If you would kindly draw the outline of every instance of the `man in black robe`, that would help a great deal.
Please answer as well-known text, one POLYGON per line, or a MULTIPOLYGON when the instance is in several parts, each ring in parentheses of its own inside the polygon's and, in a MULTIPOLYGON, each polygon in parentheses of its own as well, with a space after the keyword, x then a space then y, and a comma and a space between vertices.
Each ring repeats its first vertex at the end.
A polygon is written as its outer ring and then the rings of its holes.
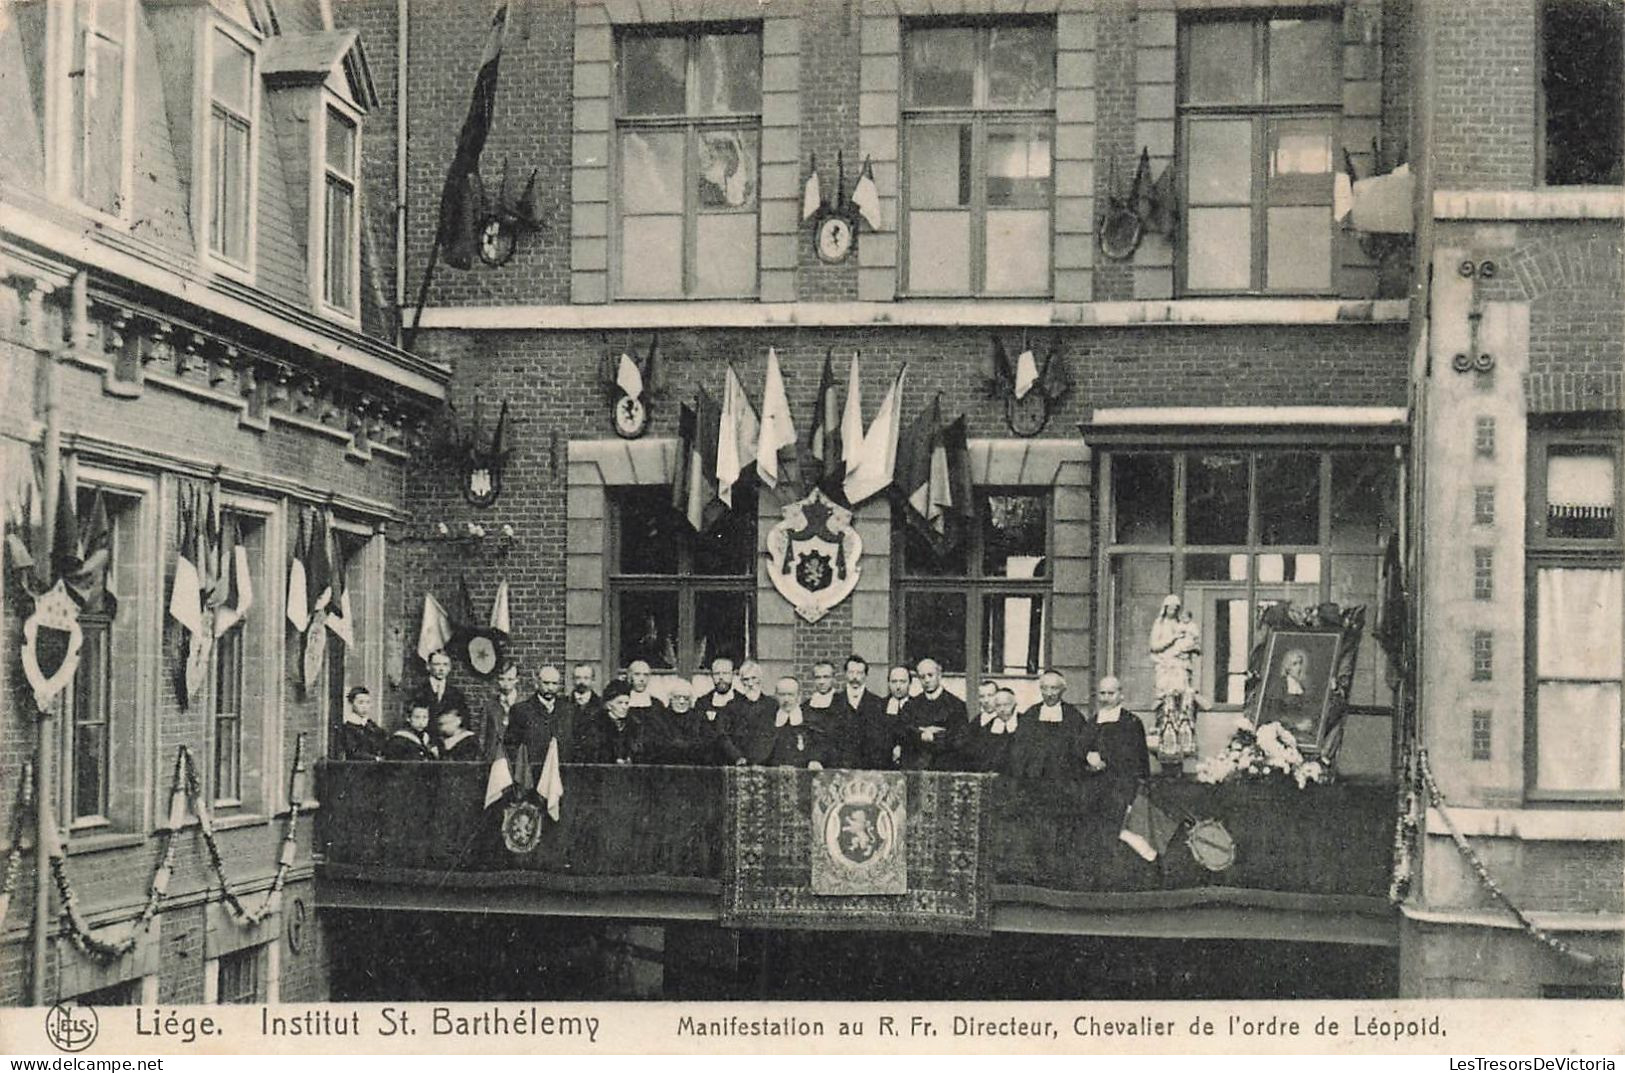
POLYGON ((699 698, 695 706, 692 724, 695 728, 694 734, 703 744, 703 758, 697 758, 695 762, 706 764, 742 764, 747 762, 728 732, 732 714, 743 702, 735 684, 735 666, 733 661, 725 656, 712 660, 710 669, 712 689, 699 698))
POLYGON ((356 686, 347 693, 347 706, 340 729, 340 758, 347 760, 377 760, 382 757, 388 734, 370 718, 373 700, 369 690, 362 686, 356 686))
POLYGON ((792 676, 783 676, 776 682, 775 695, 777 709, 774 715, 773 732, 764 762, 768 766, 779 766, 821 768, 821 732, 806 718, 802 705, 800 681, 792 676))
POLYGON ((604 691, 603 705, 598 714, 584 725, 577 728, 574 752, 575 762, 594 764, 627 764, 647 762, 642 714, 632 710, 630 703, 631 686, 623 680, 611 681, 604 691))
POLYGON ((957 763, 957 753, 968 727, 966 709, 963 701, 944 688, 940 663, 928 657, 919 661, 916 670, 920 680, 921 692, 910 698, 903 710, 904 723, 901 764, 904 769, 953 770, 957 763))
POLYGON ((848 758, 852 748, 849 722, 842 707, 838 704, 835 686, 835 669, 832 662, 820 659, 812 668, 813 688, 803 702, 802 710, 819 743, 817 760, 823 767, 834 769, 852 766, 848 758))
POLYGON ((1134 713, 1121 705, 1121 685, 1115 676, 1105 676, 1097 684, 1097 703, 1090 751, 1087 755, 1089 769, 1111 778, 1133 783, 1150 775, 1149 758, 1144 722, 1134 713))
POLYGON ((1047 670, 1039 679, 1040 701, 1021 713, 1005 761, 1009 774, 1017 778, 1042 779, 1058 783, 1082 778, 1089 765, 1088 755, 1094 744, 1092 727, 1087 718, 1076 706, 1062 699, 1068 683, 1058 671, 1047 670))
POLYGON ((848 657, 844 667, 845 687, 835 700, 839 722, 845 729, 847 744, 845 761, 848 766, 871 770, 887 770, 893 767, 893 748, 897 743, 896 724, 886 716, 884 699, 866 689, 868 663, 855 653, 848 657))
POLYGON ((1009 744, 1018 725, 1015 694, 992 680, 983 680, 978 687, 978 716, 963 740, 959 760, 966 771, 1001 772, 1005 770, 1009 744))
POLYGON ((736 695, 727 708, 724 751, 733 764, 766 764, 774 742, 776 701, 761 690, 763 670, 755 661, 745 661, 739 668, 736 695))

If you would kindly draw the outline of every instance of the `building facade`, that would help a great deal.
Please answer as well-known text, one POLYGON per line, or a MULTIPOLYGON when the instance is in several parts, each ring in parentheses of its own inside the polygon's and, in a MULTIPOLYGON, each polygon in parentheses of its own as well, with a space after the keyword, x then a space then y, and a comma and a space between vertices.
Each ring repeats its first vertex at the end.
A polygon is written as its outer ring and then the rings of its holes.
MULTIPOLYGON (((879 692, 889 665, 935 658, 955 694, 997 680, 1029 702, 1045 667, 1063 671, 1080 705, 1102 674, 1122 679, 1126 708, 1149 714, 1158 690, 1149 637, 1174 595, 1199 631, 1197 758, 1219 754, 1242 724, 1259 613, 1272 605, 1365 607, 1337 756, 1342 798, 1259 798, 1258 807, 1291 810, 1297 843, 1269 834, 1282 864, 1213 886, 1153 876, 1117 891, 1088 878, 1004 877, 978 964, 1033 962, 1054 934, 1153 993, 1233 997, 1237 951, 1312 943, 1349 981, 1313 994, 1618 994, 1620 922, 1619 457, 1621 195, 1618 145, 1588 129, 1542 42, 1592 37, 1618 44, 1617 4, 1601 3, 1594 34, 1535 0, 1476 5, 1319 0, 1294 5, 1158 0, 752 3, 612 0, 510 5, 481 173, 483 255, 465 272, 439 264, 438 206, 493 23, 487 0, 353 1, 247 10, 135 3, 134 34, 166 110, 141 113, 153 130, 233 129, 243 119, 156 44, 162 19, 229 22, 254 58, 257 142, 257 273, 212 268, 200 147, 131 169, 176 257, 197 256, 186 285, 140 284, 218 317, 212 293, 259 294, 303 334, 276 336, 263 317, 217 330, 230 345, 270 347, 274 370, 214 381, 182 357, 163 370, 141 342, 60 354, 59 384, 82 377, 85 410, 59 413, 65 453, 151 482, 144 615, 163 623, 178 478, 210 476, 173 459, 233 458, 221 482, 267 518, 265 667, 256 697, 282 750, 258 762, 271 801, 299 730, 324 739, 344 685, 370 684, 390 726, 423 676, 413 646, 426 594, 480 625, 505 584, 513 655, 523 666, 589 664, 601 684, 642 659, 662 690, 703 676, 713 656, 758 660, 771 678, 860 653, 879 692), (797 433, 807 438, 827 365, 843 400, 855 372, 866 426, 889 394, 905 428, 930 406, 964 422, 975 522, 946 553, 918 537, 888 490, 851 504, 861 553, 851 594, 810 622, 775 585, 771 534, 805 489, 742 481, 722 519, 700 536, 671 507, 686 405, 724 396, 730 368, 760 411, 770 352, 779 364, 797 433), (366 627, 314 695, 300 692, 298 637, 275 605, 303 506, 328 504, 342 530, 365 534, 366 627), (336 310, 323 233, 349 189, 357 317, 336 310), (1390 175, 1409 165, 1402 223, 1357 231, 1362 194, 1343 180, 1390 175), (188 452, 165 445, 157 398, 231 426, 188 452), (488 445, 504 412, 496 501, 470 505, 467 444, 488 445), (324 100, 358 132, 347 173, 309 135, 324 100), (1521 929, 1448 834, 1447 816, 1512 903, 1579 960, 1521 929), (1042 383, 1019 399, 999 383, 994 353, 1034 355, 1042 383), (621 355, 638 364, 645 424, 617 413, 621 355), (1375 626, 1398 586, 1410 607, 1391 661, 1375 626), (539 225, 513 240, 486 222, 523 199, 539 225), (874 191, 844 239, 818 213, 874 191), (450 405, 416 454, 410 425, 442 397, 450 405), (409 326, 410 355, 380 341, 396 308, 409 326), (115 448, 90 435, 134 415, 115 448), (1203 942, 1198 980, 1176 951, 1203 942), (1571 633, 1541 633, 1548 606, 1571 633)), ((384 995, 358 966, 434 930, 413 916, 353 927, 371 907, 511 914, 625 969, 587 975, 615 993, 698 996, 706 969, 725 996, 767 969, 820 979, 816 937, 742 938, 714 925, 715 860, 685 844, 665 859, 490 886, 431 884, 351 840, 327 841, 311 902, 315 954, 343 995, 384 995)), ((183 741, 205 756, 217 726, 170 703, 179 627, 167 622, 162 649, 143 650, 142 790, 128 829, 157 836, 167 799, 164 753, 183 741)), ((228 931, 201 892, 165 920, 145 975, 165 998, 202 997, 164 954, 228 931)), ((40 205, 81 178, 60 171, 50 68, 16 92, 38 112, 40 205)), ((7 405, 42 423, 31 368, 54 353, 50 328, 18 348, 7 405)), ((238 831, 245 876, 272 862, 284 812, 266 805, 238 831)), ((6 922, 7 994, 22 994, 30 910, 19 895, 6 922)), ((56 5, 13 4, 11 46, 42 57, 28 18, 56 5)), ((149 837, 115 849, 131 890, 157 852, 149 837)), ((8 757, 31 749, 30 724, 10 720, 8 757)), ((103 263, 58 252, 54 279, 103 263)), ((956 955, 925 945, 900 955, 930 967, 956 955)), ((131 241, 99 227, 71 251, 131 241)), ((460 667, 453 676, 487 706, 491 688, 460 667)), ((50 248, 19 223, 21 249, 50 248)))
POLYGON ((394 347, 387 272, 361 222, 370 197, 357 170, 375 126, 376 93, 359 36, 316 4, 109 2, 8 4, 0 14, 6 152, 0 171, 0 406, 8 543, 4 586, 3 799, 9 865, 0 934, 0 1000, 8 1004, 317 1001, 328 997, 327 949, 313 894, 313 773, 347 690, 363 684, 382 695, 389 659, 386 525, 403 517, 410 426, 444 396, 445 372, 394 347), (111 597, 78 608, 77 668, 60 690, 65 619, 35 622, 61 535, 72 520, 90 559, 101 532, 111 597), (289 625, 288 560, 315 525, 349 602, 347 640, 319 622, 303 635, 289 625), (56 833, 41 877, 32 797, 56 833), (325 659, 305 674, 306 637, 325 659), (189 770, 197 792, 173 804, 189 770), (201 593, 200 572, 220 595, 201 593))

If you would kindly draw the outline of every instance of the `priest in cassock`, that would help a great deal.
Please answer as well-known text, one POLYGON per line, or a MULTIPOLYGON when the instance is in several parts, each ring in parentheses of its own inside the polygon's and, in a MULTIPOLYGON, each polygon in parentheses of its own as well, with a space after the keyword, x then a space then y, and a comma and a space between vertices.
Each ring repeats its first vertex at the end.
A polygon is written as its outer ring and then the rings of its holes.
POLYGON ((696 732, 706 743, 707 758, 695 762, 710 764, 743 764, 747 762, 728 732, 733 712, 744 705, 735 686, 735 666, 733 660, 726 657, 718 657, 712 661, 710 668, 712 689, 697 700, 694 720, 705 725, 696 732))
MULTIPOLYGON (((1013 723, 1008 725, 999 719, 998 700, 1001 689, 997 681, 983 680, 978 687, 978 708, 977 717, 964 737, 959 756, 960 766, 966 771, 996 772, 1001 770, 1008 750, 1009 738, 1014 729, 1013 723)), ((1010 717, 1014 717, 1015 695, 1008 690, 1001 690, 1010 695, 1010 717)))
POLYGON ((959 764, 956 756, 968 727, 966 708, 963 701, 944 688, 940 663, 928 657, 919 661, 916 668, 923 691, 909 699, 903 710, 904 729, 900 765, 905 769, 952 770, 959 764))
POLYGON ((844 688, 835 701, 846 729, 848 745, 846 760, 847 766, 870 770, 887 770, 894 767, 893 750, 898 743, 895 720, 887 718, 885 700, 866 689, 868 664, 862 657, 854 653, 847 658, 844 668, 844 688))
POLYGON ((1040 701, 1020 714, 1016 731, 1010 743, 1005 761, 1009 774, 1017 778, 1040 779, 1058 782, 1082 778, 1088 765, 1087 757, 1094 745, 1093 727, 1078 708, 1062 699, 1068 683, 1057 670, 1047 670, 1039 679, 1040 701))
POLYGON ((769 766, 781 766, 821 768, 819 732, 808 721, 802 708, 801 687, 798 679, 791 675, 779 678, 775 688, 776 711, 774 717, 772 739, 764 763, 769 766))
POLYGON ((545 760, 550 742, 558 740, 562 762, 566 743, 574 736, 573 713, 558 695, 562 682, 562 675, 556 667, 547 664, 536 671, 534 692, 511 707, 503 741, 503 748, 511 767, 517 763, 517 753, 521 744, 525 747, 529 765, 538 772, 545 760))
POLYGON ((777 704, 773 698, 764 694, 762 688, 763 670, 757 662, 747 660, 739 666, 736 695, 728 706, 724 730, 726 737, 725 752, 731 748, 730 758, 733 763, 766 764, 774 743, 777 704))
POLYGON ((820 660, 812 666, 812 689, 803 703, 804 715, 819 741, 818 761, 826 768, 835 769, 853 766, 848 759, 851 750, 850 725, 840 704, 835 687, 835 669, 832 661, 820 660))
POLYGON ((1115 676, 1105 676, 1097 684, 1097 702, 1089 763, 1092 771, 1132 783, 1150 775, 1149 759, 1144 722, 1136 715, 1122 706, 1120 682, 1115 676))

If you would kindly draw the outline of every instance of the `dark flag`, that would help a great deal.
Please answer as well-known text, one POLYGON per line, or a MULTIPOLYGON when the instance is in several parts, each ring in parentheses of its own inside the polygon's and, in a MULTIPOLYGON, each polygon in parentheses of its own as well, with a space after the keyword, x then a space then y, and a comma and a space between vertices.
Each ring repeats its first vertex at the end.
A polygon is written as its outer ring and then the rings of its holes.
POLYGON ((56 577, 63 581, 70 595, 83 612, 103 611, 110 615, 116 614, 117 601, 107 589, 107 579, 112 553, 112 532, 102 491, 97 490, 94 495, 89 516, 82 527, 77 519, 75 486, 64 471, 60 485, 56 527, 53 536, 53 567, 56 577))
POLYGON ((841 400, 834 377, 831 354, 827 351, 823 367, 801 468, 803 477, 812 485, 828 488, 840 486, 844 478, 844 468, 841 461, 841 400))
POLYGON ((1372 634, 1387 655, 1390 668, 1390 685, 1395 684, 1405 665, 1405 644, 1408 614, 1398 533, 1390 533, 1384 539, 1379 587, 1380 595, 1372 634))
POLYGON ((1153 186, 1151 176, 1151 165, 1148 148, 1143 148, 1137 167, 1129 197, 1129 206, 1144 224, 1151 216, 1153 211, 1153 186))
POLYGON ((696 532, 706 532, 726 513, 727 507, 719 498, 715 473, 719 441, 721 410, 715 399, 701 388, 692 407, 684 403, 679 414, 679 433, 673 483, 673 506, 696 532))
POLYGON ((964 416, 944 427, 941 420, 940 395, 912 423, 899 448, 896 484, 902 495, 906 522, 939 553, 955 546, 964 535, 963 520, 971 511, 971 492, 964 416))
POLYGON ((471 267, 478 250, 477 226, 483 194, 479 184, 478 167, 492 122, 499 63, 509 12, 509 3, 499 2, 492 16, 474 85, 470 107, 458 137, 455 153, 447 174, 441 197, 437 238, 443 261, 452 267, 465 270, 471 267))

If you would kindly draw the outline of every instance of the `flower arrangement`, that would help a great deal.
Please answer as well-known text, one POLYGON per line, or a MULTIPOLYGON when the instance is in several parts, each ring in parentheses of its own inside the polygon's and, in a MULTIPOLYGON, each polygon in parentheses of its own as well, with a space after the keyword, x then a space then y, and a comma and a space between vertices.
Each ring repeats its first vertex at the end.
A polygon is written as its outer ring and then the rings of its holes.
POLYGON ((1277 721, 1256 728, 1242 727, 1236 731, 1223 752, 1202 760, 1196 767, 1195 776, 1200 783, 1215 784, 1236 778, 1263 779, 1284 776, 1290 777, 1300 790, 1310 783, 1330 782, 1331 772, 1321 761, 1304 759, 1293 735, 1277 721))

